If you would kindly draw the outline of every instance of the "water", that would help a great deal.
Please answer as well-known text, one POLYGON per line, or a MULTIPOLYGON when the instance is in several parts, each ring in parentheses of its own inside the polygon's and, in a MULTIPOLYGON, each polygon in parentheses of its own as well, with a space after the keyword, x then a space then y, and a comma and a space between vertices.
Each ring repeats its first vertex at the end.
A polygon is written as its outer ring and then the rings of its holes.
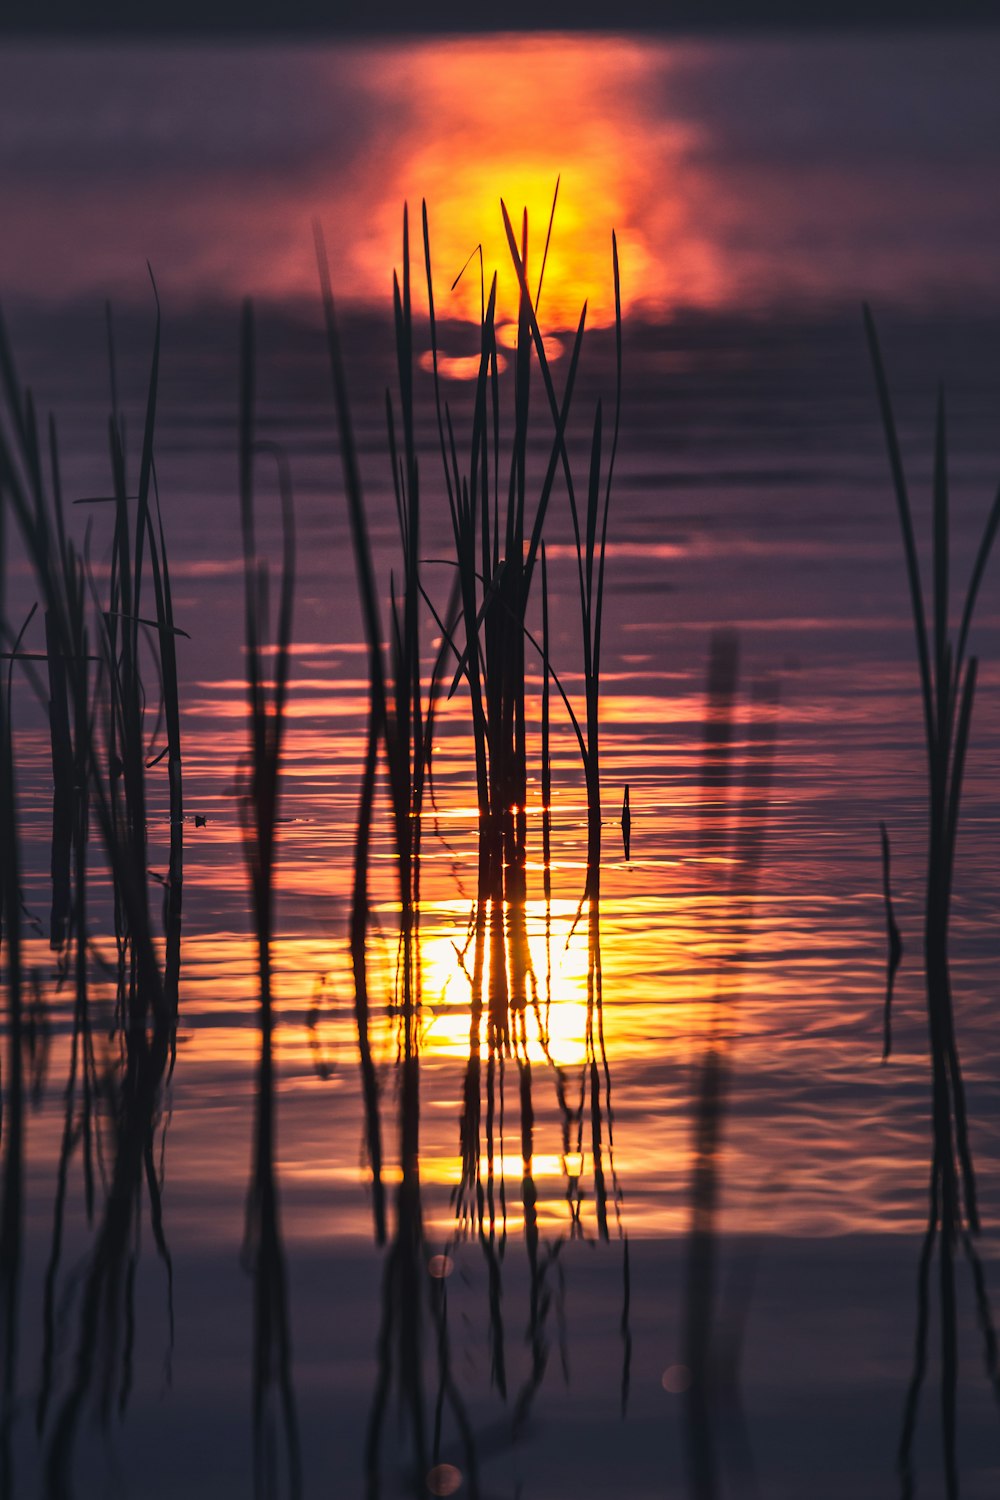
MULTIPOLYGON (((48 946, 50 773, 46 729, 22 681, 14 694, 28 967, 38 972, 52 1042, 44 1088, 26 1117, 23 1261, 3 1442, 11 1493, 247 1494, 256 1469, 289 1487, 280 1356, 271 1366, 254 1450, 252 1359, 265 1304, 240 1266, 258 1085, 259 989, 237 795, 247 733, 236 443, 239 295, 258 295, 260 431, 287 446, 294 478, 298 551, 293 682, 284 760, 275 958, 276 1147, 294 1399, 305 1492, 408 1494, 455 1482, 485 1495, 710 1494, 714 1471, 729 1494, 891 1494, 916 1325, 916 1278, 931 1162, 931 1093, 921 959, 927 773, 905 572, 858 301, 876 302, 922 545, 929 540, 935 381, 948 383, 955 589, 967 574, 999 472, 995 38, 965 37, 662 44, 544 39, 296 51, 8 52, 0 169, 12 227, 0 255, 13 342, 42 408, 57 411, 67 496, 108 493, 104 294, 115 296, 118 375, 133 470, 140 440, 151 321, 141 262, 151 250, 166 317, 156 456, 178 623, 187 816, 178 1061, 155 1118, 168 1274, 138 1167, 143 1215, 91 1323, 86 1310, 109 1224, 99 1171, 94 1228, 85 1223, 81 1150, 72 1155, 52 1327, 52 1401, 35 1433, 72 1004, 48 946), (614 399, 608 230, 619 231, 626 310, 623 425, 609 536, 601 709, 604 822, 599 936, 585 908, 586 796, 574 734, 553 695, 552 890, 544 900, 539 787, 529 783, 524 1041, 493 1068, 493 1145, 487 1149, 489 1050, 470 1041, 478 823, 466 700, 442 708, 422 863, 419 1178, 413 1170, 395 995, 399 912, 388 808, 380 802, 371 874, 371 1044, 380 1086, 390 1249, 376 1248, 347 933, 368 686, 311 249, 310 216, 321 213, 344 306, 351 388, 384 597, 397 555, 381 392, 394 378, 385 279, 399 259, 400 202, 429 198, 443 349, 455 360, 476 353, 479 273, 444 292, 479 234, 489 263, 503 255, 495 199, 527 203, 540 235, 558 170, 564 177, 542 309, 560 386, 582 296, 593 299, 571 443, 584 464, 595 398, 614 399), (770 790, 756 789, 760 869, 736 857, 737 792, 706 799, 703 747, 709 650, 720 627, 737 631, 741 666, 732 711, 737 777, 768 762, 755 733, 775 731, 770 790), (903 936, 892 1064, 881 1067, 885 947, 878 820, 892 831, 893 897, 903 936), (425 1451, 396 1382, 414 1368, 401 1337, 417 1299, 422 1309, 425 1451), (482 1225, 463 1183, 460 1126, 479 1066, 482 1225), (365 1439, 388 1371, 389 1393, 376 1464, 365 1439), (447 1354, 441 1451, 432 1442, 441 1349, 447 1354), (626 784, 634 823, 626 861, 617 820, 626 784), (588 1022, 599 953, 603 1039, 588 1022), (67 1421, 76 1435, 64 1470, 53 1462, 67 1421), (721 1378, 700 1372, 710 1336, 721 1378)), ((984 1227, 979 1249, 994 1296, 1000 1141, 993 985, 999 860, 992 773, 1000 741, 994 575, 981 597, 974 644, 982 659, 956 866, 952 973, 984 1227)), ((959 1441, 963 1494, 995 1494, 1000 1446, 968 1266, 959 1263, 959 1441)), ((573 703, 582 702, 575 550, 562 490, 547 526, 555 667, 573 703)), ((114 1066, 112 936, 93 834, 95 1078, 114 1066)), ((429 377, 417 393, 428 560, 451 550, 429 377)), ((943 1492, 936 1313, 913 1462, 921 1493, 943 1492)), ((150 770, 149 869, 162 878, 169 857, 165 764, 150 770)), ((18 549, 9 549, 8 614, 16 631, 35 593, 18 549)), ((278 557, 277 501, 261 466, 261 551, 278 557)), ((102 582, 110 543, 109 508, 90 506, 92 559, 102 582)), ((538 667, 529 660, 529 776, 538 777, 538 667)), ((464 431, 472 386, 449 377, 444 390, 464 431)), ((425 578, 440 609, 449 571, 429 560, 425 578)))

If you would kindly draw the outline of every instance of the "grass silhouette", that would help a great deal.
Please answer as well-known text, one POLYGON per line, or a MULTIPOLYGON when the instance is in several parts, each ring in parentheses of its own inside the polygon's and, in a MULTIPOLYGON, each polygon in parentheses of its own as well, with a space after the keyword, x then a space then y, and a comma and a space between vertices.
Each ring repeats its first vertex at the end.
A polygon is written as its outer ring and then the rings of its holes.
MULTIPOLYGON (((977 600, 1000 520, 1000 488, 988 514, 962 605, 957 636, 951 637, 949 546, 950 532, 945 393, 939 392, 934 443, 932 549, 932 611, 927 616, 907 485, 892 405, 874 321, 867 305, 864 316, 903 543, 920 679, 928 773, 928 841, 923 954, 932 1075, 933 1154, 929 1214, 918 1279, 918 1331, 913 1374, 907 1399, 898 1460, 904 1496, 913 1494, 912 1448, 927 1352, 929 1273, 935 1242, 940 1232, 942 1413, 946 1490, 949 1500, 958 1495, 956 1424, 958 1348, 954 1266, 955 1241, 961 1240, 971 1264, 985 1344, 988 1375, 1000 1396, 1000 1370, 982 1273, 971 1237, 979 1232, 980 1222, 963 1078, 956 1033, 949 963, 949 925, 959 816, 979 661, 966 653, 977 600)), ((886 1056, 890 1045, 889 1019, 891 982, 886 996, 886 1056)))

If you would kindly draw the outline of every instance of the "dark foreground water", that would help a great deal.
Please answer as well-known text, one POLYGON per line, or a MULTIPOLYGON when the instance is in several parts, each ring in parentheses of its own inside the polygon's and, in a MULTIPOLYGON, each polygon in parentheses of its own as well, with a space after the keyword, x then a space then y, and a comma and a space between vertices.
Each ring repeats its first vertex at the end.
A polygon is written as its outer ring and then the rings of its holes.
MULTIPOLYGON (((117 297, 117 372, 132 467, 137 466, 151 329, 133 264, 153 241, 165 311, 156 461, 178 621, 186 811, 182 961, 176 1066, 145 1115, 154 1149, 134 1167, 135 1216, 115 1239, 116 1172, 128 1153, 129 1093, 114 1023, 114 943, 99 838, 91 836, 92 1205, 88 1223, 82 1096, 66 1097, 75 991, 50 943, 48 731, 27 682, 14 675, 13 708, 26 958, 39 1087, 23 1108, 24 1191, 13 1188, 9 1030, 5 1033, 3 1477, 11 1495, 243 1495, 251 1491, 533 1497, 947 1493, 942 1455, 954 1446, 963 1495, 993 1497, 1000 1479, 1000 1426, 989 1372, 1000 1189, 997 958, 1000 629, 994 567, 984 584, 972 643, 982 662, 958 837, 951 971, 983 1225, 974 1256, 955 1243, 958 1370, 942 1369, 940 1237, 925 1294, 928 1360, 906 1465, 897 1462, 920 1325, 918 1274, 931 1172, 931 1079, 920 955, 928 815, 919 689, 899 532, 857 298, 877 299, 928 586, 935 382, 948 390, 954 591, 963 588, 1000 472, 994 41, 989 37, 636 48, 629 42, 498 42, 487 56, 512 129, 481 136, 490 194, 546 204, 555 170, 566 174, 567 248, 581 245, 572 194, 576 160, 601 256, 551 265, 552 370, 562 385, 579 295, 608 323, 606 229, 619 229, 627 307, 623 423, 609 529, 601 718, 605 821, 600 911, 583 909, 587 805, 576 740, 554 699, 551 886, 543 876, 538 758, 540 673, 530 670, 527 898, 487 916, 477 898, 477 818, 466 700, 442 706, 423 849, 416 1045, 399 1040, 396 868, 386 806, 379 807, 371 879, 369 1039, 379 1088, 387 1246, 379 1246, 347 931, 368 690, 321 321, 311 290, 309 213, 325 212, 337 281, 356 294, 345 327, 352 394, 385 607, 397 543, 381 391, 393 379, 390 319, 371 303, 396 260, 401 195, 427 192, 447 268, 481 232, 459 216, 467 169, 444 103, 475 123, 482 52, 463 45, 325 53, 31 54, 7 60, 2 169, 14 211, 1 262, 20 370, 58 419, 67 497, 106 495, 108 386, 102 296, 117 297), (238 292, 265 293, 258 343, 260 431, 288 447, 294 481, 299 566, 277 881, 275 1156, 288 1309, 245 1234, 260 1053, 258 955, 251 933, 237 791, 247 740, 236 444, 238 292), (731 787, 705 769, 706 679, 720 628, 737 651, 731 787), (893 899, 904 942, 891 1063, 880 1065, 886 954, 878 821, 891 830, 893 899), (542 152, 521 118, 540 50, 559 133, 542 152), (475 1019, 482 1005, 517 1018, 511 1046, 492 1049, 475 1019), (600 81, 592 140, 562 117, 600 81), (617 819, 626 784, 633 820, 627 860, 617 819), (941 1411, 953 1378, 959 1422, 953 1444, 941 1411), (740 807, 762 837, 748 865, 740 807)), ((547 533, 555 668, 573 703, 582 697, 575 554, 565 494, 557 489, 547 533)), ((427 372, 418 389, 427 591, 443 608, 450 532, 427 372)), ((613 335, 600 325, 585 348, 572 438, 585 452, 595 397, 613 398, 613 335)), ((154 912, 167 863, 166 769, 150 766, 149 867, 154 912)), ((7 522, 7 617, 15 635, 38 590, 7 522)), ((74 511, 74 533, 90 518, 94 586, 107 579, 109 507, 74 511)), ((475 355, 476 337, 453 304, 440 339, 451 360, 475 355)), ((467 423, 468 365, 446 365, 448 404, 467 423)), ((262 481, 260 550, 278 556, 275 497, 262 481)), ((547 417, 541 409, 531 475, 545 467, 547 417)), ((421 624, 428 673, 436 625, 421 624)))

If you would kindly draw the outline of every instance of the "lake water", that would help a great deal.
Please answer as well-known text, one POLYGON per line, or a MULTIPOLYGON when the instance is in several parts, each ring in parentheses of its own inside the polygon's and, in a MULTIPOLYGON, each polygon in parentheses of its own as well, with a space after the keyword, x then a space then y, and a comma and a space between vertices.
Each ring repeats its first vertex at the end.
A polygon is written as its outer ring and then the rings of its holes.
MULTIPOLYGON (((75 992, 49 937, 52 778, 48 728, 27 679, 14 674, 13 707, 28 1004, 50 1052, 23 1119, 24 1192, 13 1189, 9 985, 5 992, 2 1480, 11 1496, 289 1494, 525 1497, 907 1494, 897 1461, 918 1326, 918 1273, 934 1147, 922 945, 927 838, 926 755, 906 569, 859 303, 874 304, 892 388, 929 593, 936 383, 947 386, 954 600, 961 597, 1000 474, 1000 108, 996 33, 699 40, 512 38, 289 49, 9 49, 0 61, 0 287, 19 371, 57 422, 67 498, 109 494, 106 298, 114 300, 117 379, 135 488, 152 336, 151 260, 164 314, 155 460, 177 619, 185 811, 183 936, 176 1065, 150 1102, 148 1161, 129 1149, 130 1093, 114 1023, 114 935, 99 835, 92 827, 90 946, 94 1206, 88 1222, 79 1085, 67 1116, 75 992), (621 247, 624 391, 608 536, 600 717, 604 829, 599 913, 585 905, 588 803, 576 738, 553 688, 551 854, 546 895, 539 763, 541 668, 528 652, 527 899, 488 911, 477 899, 478 809, 467 694, 441 705, 422 840, 418 1019, 401 1041, 397 861, 385 795, 377 805, 370 874, 369 1039, 379 1091, 387 1245, 379 1245, 348 936, 369 684, 313 252, 312 220, 323 222, 337 297, 384 612, 400 566, 383 394, 395 382, 391 304, 404 198, 412 211, 425 588, 443 612, 453 547, 427 353, 418 204, 428 200, 445 396, 460 434, 469 431, 481 295, 478 261, 447 291, 477 243, 498 280, 504 425, 511 423, 516 297, 498 204, 528 208, 534 257, 562 174, 540 314, 560 391, 583 299, 590 307, 568 445, 584 475, 596 399, 614 404, 612 227, 621 247), (239 300, 256 298, 259 429, 290 456, 297 538, 294 640, 276 873, 274 1161, 288 1298, 244 1245, 262 1050, 257 962, 238 797, 248 746, 237 444, 239 300), (886 952, 879 820, 891 832, 893 904, 905 947, 895 989, 893 1059, 881 1065, 886 952), (737 673, 728 711, 707 701, 712 652, 737 673), (513 1043, 492 1049, 477 1012, 510 1015, 513 1043), (510 994, 475 979, 476 946, 488 977, 506 954, 510 994), (727 723, 732 754, 705 751, 706 731, 727 723), (632 823, 627 859, 618 818, 627 785, 632 823), (132 1217, 115 1240, 123 1179, 132 1217)), ((983 1228, 974 1262, 957 1247, 957 1461, 963 1496, 997 1494, 1000 1435, 984 1310, 1000 1293, 1000 1041, 995 990, 1000 872, 1000 625, 995 564, 984 580, 971 644, 981 660, 951 903, 951 974, 983 1228)), ((576 554, 566 492, 557 484, 546 529, 553 667, 578 712, 584 695, 576 554)), ((946 1494, 938 1266, 933 1267, 928 1364, 909 1465, 918 1494, 946 1494)), ((148 769, 150 899, 157 919, 170 848, 166 761, 148 769)), ((11 519, 5 515, 7 622, 14 636, 38 592, 11 519)), ((71 516, 100 591, 108 578, 112 507, 91 504, 71 516)), ((278 566, 277 497, 261 464, 258 548, 278 566)), ((537 377, 528 488, 541 482, 552 436, 537 377)), ((421 624, 425 687, 441 632, 429 612, 421 624)), ((45 651, 37 617, 24 646, 45 651)))

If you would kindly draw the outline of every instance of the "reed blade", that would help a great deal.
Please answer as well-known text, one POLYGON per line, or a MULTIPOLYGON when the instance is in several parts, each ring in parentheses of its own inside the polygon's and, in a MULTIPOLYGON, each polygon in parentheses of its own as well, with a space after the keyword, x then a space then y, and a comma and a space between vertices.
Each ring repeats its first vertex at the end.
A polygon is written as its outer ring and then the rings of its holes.
POLYGON ((561 180, 561 174, 557 175, 547 230, 535 299, 536 312, 540 302, 555 216, 561 180))
POLYGON ((936 420, 934 468, 933 525, 935 659, 937 696, 938 744, 947 745, 947 718, 950 693, 948 662, 949 508, 947 466, 945 398, 943 388, 939 392, 936 420))
POLYGON ((955 664, 956 681, 963 665, 965 648, 979 590, 1000 523, 1000 488, 998 488, 987 522, 974 565, 967 593, 958 639, 955 664))
POLYGON ((926 623, 919 565, 913 529, 911 511, 893 410, 874 321, 869 306, 865 303, 863 309, 865 326, 902 533, 919 663, 928 754, 932 764, 936 757, 937 737, 926 623))
POLYGON ((615 417, 606 484, 599 554, 597 591, 594 612, 594 671, 599 680, 600 669, 607 528, 613 478, 616 462, 620 432, 623 374, 621 289, 617 236, 612 231, 612 249, 615 307, 616 380, 615 395, 615 417))

